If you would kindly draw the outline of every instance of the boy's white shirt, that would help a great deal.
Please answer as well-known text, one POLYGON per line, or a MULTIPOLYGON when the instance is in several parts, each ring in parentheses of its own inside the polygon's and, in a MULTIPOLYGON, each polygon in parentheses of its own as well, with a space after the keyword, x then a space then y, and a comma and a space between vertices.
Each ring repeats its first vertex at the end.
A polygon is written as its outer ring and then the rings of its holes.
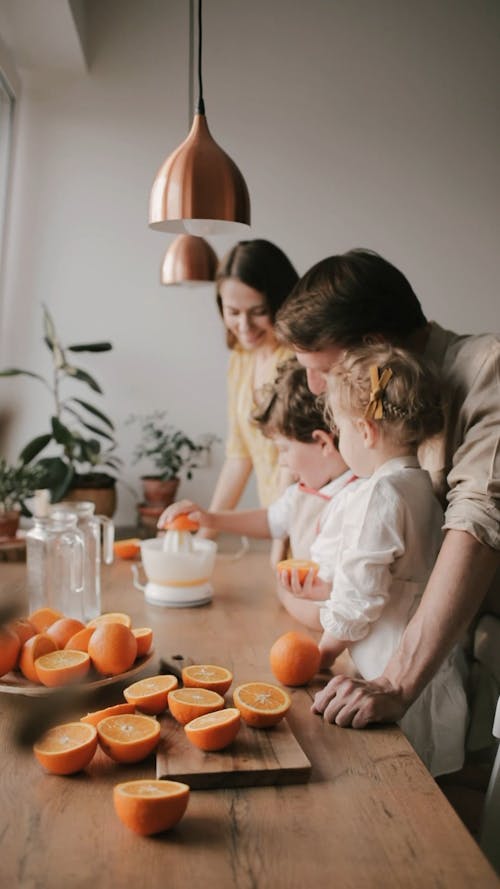
MULTIPOLYGON (((276 539, 282 539, 289 536, 292 522, 294 518, 298 499, 301 492, 300 483, 294 483, 287 488, 280 497, 268 507, 267 515, 271 536, 276 539)), ((329 500, 337 496, 353 475, 352 470, 346 470, 342 475, 330 481, 317 492, 325 501, 325 508, 330 508, 329 500)))

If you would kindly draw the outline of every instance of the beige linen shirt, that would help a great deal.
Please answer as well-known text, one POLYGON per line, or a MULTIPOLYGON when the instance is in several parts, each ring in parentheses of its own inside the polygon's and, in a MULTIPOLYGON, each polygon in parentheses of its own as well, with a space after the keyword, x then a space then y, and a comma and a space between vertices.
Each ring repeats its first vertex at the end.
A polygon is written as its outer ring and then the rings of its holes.
MULTIPOLYGON (((444 435, 426 444, 418 451, 422 467, 429 471, 435 489, 445 509, 444 528, 465 531, 493 549, 500 550, 500 337, 493 335, 460 336, 432 323, 424 358, 435 365, 443 382, 446 404, 446 421, 444 435)), ((500 571, 492 587, 489 605, 500 613, 500 571)))

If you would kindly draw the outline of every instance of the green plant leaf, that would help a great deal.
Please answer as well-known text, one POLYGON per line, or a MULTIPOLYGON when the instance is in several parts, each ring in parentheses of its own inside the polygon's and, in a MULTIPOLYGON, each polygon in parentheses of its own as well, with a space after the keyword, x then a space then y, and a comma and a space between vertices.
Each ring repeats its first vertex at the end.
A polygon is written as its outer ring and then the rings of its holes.
POLYGON ((36 466, 40 467, 45 471, 39 486, 49 488, 51 492, 51 499, 53 503, 63 498, 67 492, 73 479, 74 473, 73 467, 65 462, 60 457, 51 457, 47 458, 43 458, 37 462, 36 466))
POLYGON ((47 445, 51 441, 53 436, 52 433, 47 433, 36 437, 27 444, 20 453, 19 458, 23 464, 27 464, 37 456, 47 445))
POLYGON ((82 369, 66 364, 64 368, 66 373, 70 376, 87 383, 90 387, 90 388, 99 393, 102 394, 102 390, 98 384, 91 375, 82 369))
POLYGON ((71 400, 78 403, 88 411, 101 420, 113 431, 115 427, 113 423, 106 415, 96 408, 85 401, 81 399, 73 397, 71 400))
POLYGON ((106 341, 97 342, 86 344, 75 344, 67 347, 68 350, 72 352, 102 352, 111 350, 113 348, 111 343, 106 341))
POLYGON ((107 439, 111 442, 115 442, 113 438, 109 433, 82 420, 82 425, 90 431, 98 435, 107 439))
POLYGON ((8 368, 0 372, 0 376, 4 376, 25 375, 41 380, 44 384, 48 385, 46 380, 40 375, 33 372, 21 369, 15 368, 8 368))
POLYGON ((51 419, 53 435, 57 443, 61 444, 66 447, 74 447, 75 440, 75 436, 68 427, 63 424, 57 417, 53 416, 51 419))
POLYGON ((57 336, 54 323, 50 314, 46 306, 44 304, 43 309, 43 317, 44 337, 45 341, 52 351, 57 342, 57 336))

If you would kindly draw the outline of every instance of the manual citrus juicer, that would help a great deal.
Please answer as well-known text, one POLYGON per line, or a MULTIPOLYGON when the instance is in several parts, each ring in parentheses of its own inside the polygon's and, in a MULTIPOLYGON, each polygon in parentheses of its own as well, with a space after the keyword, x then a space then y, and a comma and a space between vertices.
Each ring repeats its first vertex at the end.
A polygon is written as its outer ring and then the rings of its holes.
POLYGON ((165 525, 165 533, 163 537, 144 540, 140 544, 143 568, 148 581, 144 586, 139 582, 138 567, 133 564, 134 585, 143 592, 147 603, 169 607, 189 607, 204 604, 212 599, 213 589, 210 581, 214 566, 217 545, 213 540, 194 538, 192 532, 198 530, 198 524, 183 513, 165 525))

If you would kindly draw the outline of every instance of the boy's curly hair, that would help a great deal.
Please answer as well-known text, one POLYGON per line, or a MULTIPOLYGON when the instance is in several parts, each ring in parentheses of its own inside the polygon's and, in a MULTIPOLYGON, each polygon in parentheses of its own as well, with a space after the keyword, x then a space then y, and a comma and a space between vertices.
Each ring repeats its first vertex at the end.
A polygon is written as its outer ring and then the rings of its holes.
POLYGON ((331 434, 331 426, 325 417, 324 400, 314 395, 308 387, 306 369, 293 357, 280 364, 277 369, 277 375, 273 383, 263 387, 259 394, 259 406, 252 416, 253 421, 258 424, 264 435, 270 437, 276 434, 305 443, 313 442, 313 431, 322 430, 331 434))
POLYGON ((423 441, 439 433, 444 426, 442 387, 434 370, 418 358, 414 353, 386 344, 375 344, 366 346, 348 349, 344 359, 331 370, 327 378, 326 412, 331 423, 335 424, 335 409, 340 410, 352 415, 362 417, 366 416, 371 394, 370 367, 376 366, 381 377, 385 368, 391 368, 392 375, 381 393, 382 418, 376 421, 393 442, 402 446, 418 447, 423 441))

